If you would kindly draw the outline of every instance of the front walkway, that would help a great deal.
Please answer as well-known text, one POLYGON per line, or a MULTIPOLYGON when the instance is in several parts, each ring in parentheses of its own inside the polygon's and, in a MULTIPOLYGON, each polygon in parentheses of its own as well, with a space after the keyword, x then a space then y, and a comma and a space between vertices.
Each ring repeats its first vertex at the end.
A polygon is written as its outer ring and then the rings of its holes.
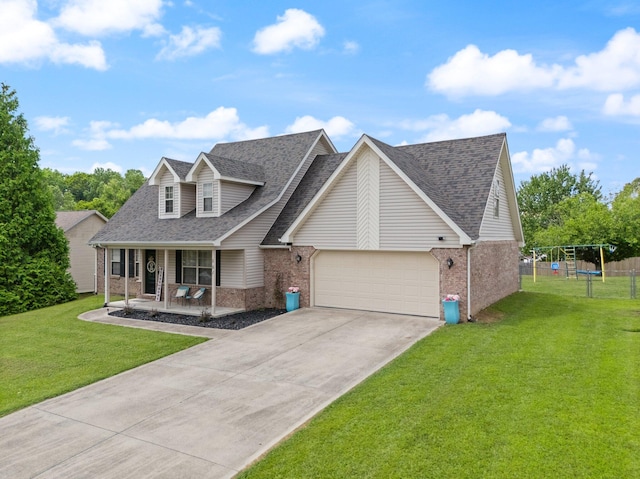
POLYGON ((0 419, 0 478, 28 478, 230 478, 251 463, 329 404, 442 324, 435 319, 358 311, 313 308, 294 311, 238 331, 218 330, 215 338, 205 343, 61 396, 24 409, 0 419))

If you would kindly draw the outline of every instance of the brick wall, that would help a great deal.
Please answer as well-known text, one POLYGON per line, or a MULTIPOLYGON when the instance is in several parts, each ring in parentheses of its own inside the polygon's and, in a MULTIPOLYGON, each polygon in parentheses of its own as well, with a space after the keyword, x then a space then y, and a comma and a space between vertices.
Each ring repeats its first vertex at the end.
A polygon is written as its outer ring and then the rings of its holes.
POLYGON ((290 286, 296 286, 300 288, 300 307, 310 307, 310 259, 316 249, 312 247, 294 247, 290 249, 264 249, 264 273, 265 277, 264 296, 264 306, 271 308, 284 308, 286 304, 285 293, 290 286), (297 261, 298 254, 301 259, 297 261))
POLYGON ((497 301, 517 291, 519 287, 519 248, 516 241, 496 241, 480 243, 471 248, 471 260, 472 264, 471 279, 471 315, 475 314, 497 301))
POLYGON ((461 322, 466 320, 468 316, 467 293, 467 248, 461 248, 439 249, 434 248, 431 252, 439 263, 440 273, 439 281, 440 285, 440 292, 439 296, 440 302, 440 318, 444 319, 443 306, 441 300, 448 294, 456 294, 460 296, 459 306, 461 322), (447 261, 450 257, 453 261, 453 266, 449 268, 447 261))

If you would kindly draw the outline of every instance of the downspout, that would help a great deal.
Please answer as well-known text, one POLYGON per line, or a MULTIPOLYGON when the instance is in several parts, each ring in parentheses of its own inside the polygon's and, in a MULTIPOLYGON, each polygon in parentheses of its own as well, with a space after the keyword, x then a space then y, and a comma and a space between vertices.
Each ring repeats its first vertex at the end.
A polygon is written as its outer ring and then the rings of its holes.
POLYGON ((477 246, 477 244, 474 240, 467 249, 467 320, 469 321, 471 318, 471 259, 471 250, 477 246))

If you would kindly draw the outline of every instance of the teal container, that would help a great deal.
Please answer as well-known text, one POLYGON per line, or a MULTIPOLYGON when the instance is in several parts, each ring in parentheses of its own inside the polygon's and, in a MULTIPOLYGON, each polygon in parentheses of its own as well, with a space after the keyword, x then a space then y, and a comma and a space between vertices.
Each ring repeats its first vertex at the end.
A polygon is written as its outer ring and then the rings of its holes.
POLYGON ((460 318, 459 305, 457 300, 449 301, 443 301, 444 314, 445 322, 448 324, 457 324, 460 318))
POLYGON ((293 293, 287 292, 286 295, 286 310, 288 311, 292 311, 298 309, 299 309, 299 301, 300 293, 293 293))

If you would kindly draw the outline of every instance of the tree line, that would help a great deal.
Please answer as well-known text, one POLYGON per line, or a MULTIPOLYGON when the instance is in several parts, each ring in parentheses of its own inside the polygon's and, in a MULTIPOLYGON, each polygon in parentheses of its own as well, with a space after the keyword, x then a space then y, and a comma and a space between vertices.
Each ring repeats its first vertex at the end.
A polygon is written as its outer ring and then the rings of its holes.
MULTIPOLYGON (((599 181, 594 178, 592 173, 587 174, 584 170, 573 174, 567 164, 534 176, 528 180, 521 182, 517 192, 517 197, 526 244, 522 251, 526 256, 536 247, 602 244, 609 244, 615 246, 614 250, 605 249, 605 262, 640 256, 640 178, 635 179, 627 184, 618 192, 607 197, 603 195, 599 181)), ((578 258, 595 264, 597 269, 602 269, 599 248, 580 248, 576 252, 578 258)))
POLYGON ((42 170, 45 185, 52 196, 54 211, 89 210, 97 210, 107 218, 111 218, 129 198, 146 180, 141 170, 129 169, 124 175, 110 169, 96 168, 92 173, 78 172, 71 174, 64 174, 56 170, 46 168, 42 170))

